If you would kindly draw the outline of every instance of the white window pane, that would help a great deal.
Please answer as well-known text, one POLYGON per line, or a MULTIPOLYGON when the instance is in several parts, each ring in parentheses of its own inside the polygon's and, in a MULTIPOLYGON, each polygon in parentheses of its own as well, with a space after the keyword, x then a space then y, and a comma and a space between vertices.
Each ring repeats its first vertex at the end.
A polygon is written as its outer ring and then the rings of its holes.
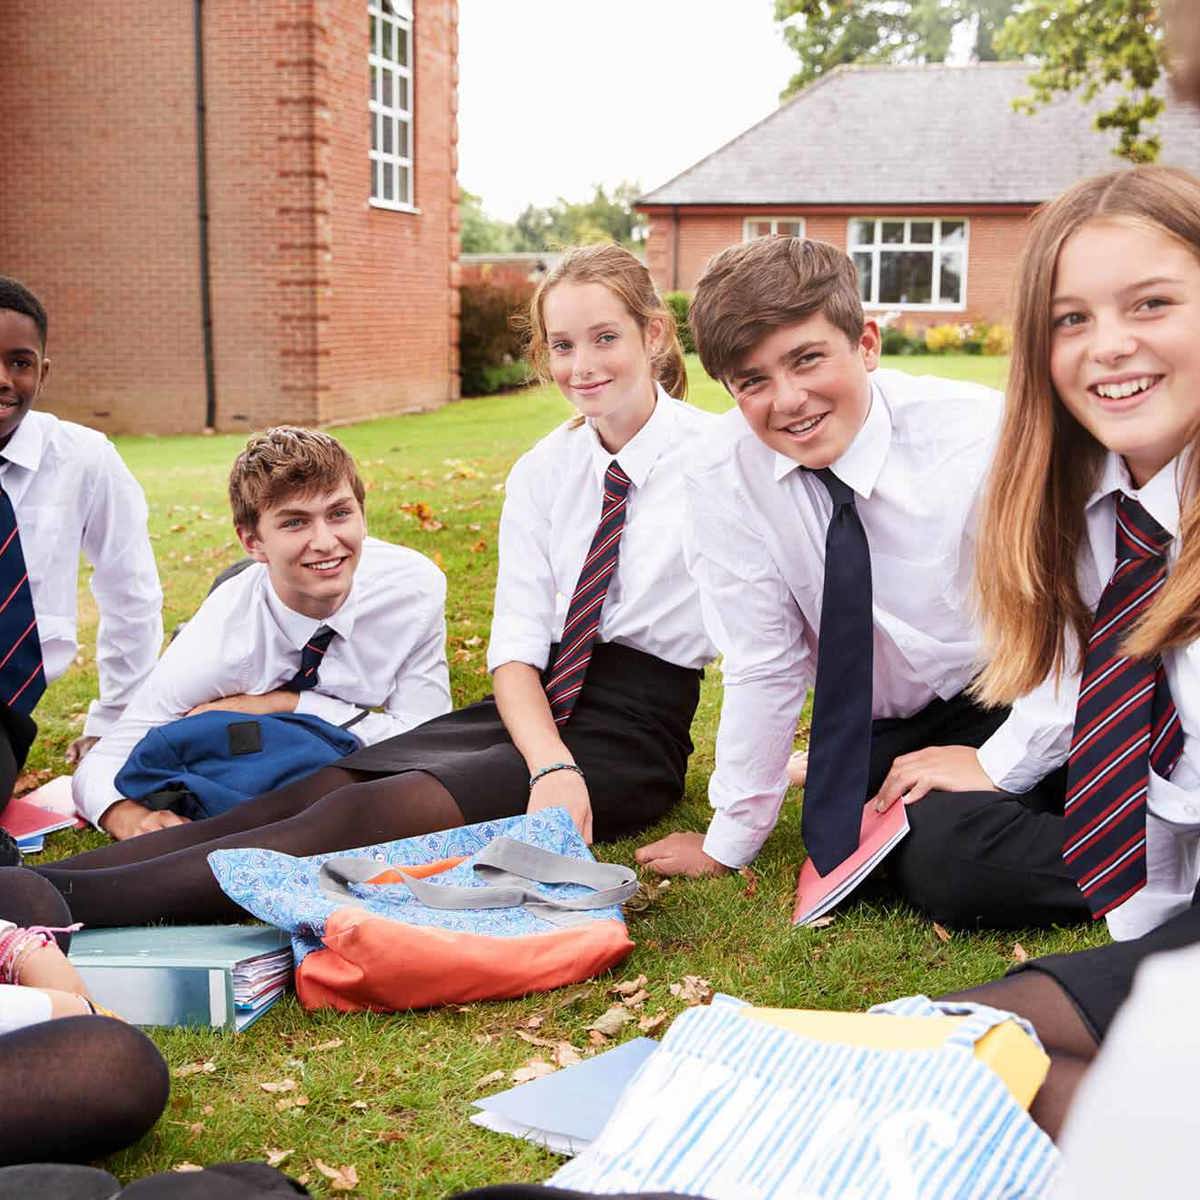
POLYGON ((372 65, 370 68, 370 100, 378 103, 379 95, 380 82, 379 78, 380 72, 378 67, 372 65))
POLYGON ((386 201, 393 201, 393 165, 389 162, 382 162, 382 181, 381 198, 386 201))
POLYGON ((902 243, 904 239, 904 231, 905 221, 882 221, 880 242, 885 243, 902 243))
POLYGON ((380 101, 382 105, 389 108, 393 106, 393 73, 386 69, 381 72, 381 78, 380 82, 381 86, 380 101))
POLYGON ((802 223, 798 221, 780 221, 778 224, 777 232, 782 235, 793 237, 798 237, 802 236, 802 223))
POLYGON ((933 221, 917 221, 913 220, 910 224, 909 240, 911 243, 932 244, 933 240, 933 221))
POLYGON ((407 30, 399 27, 396 31, 396 61, 402 65, 408 66, 408 35, 407 30))
POLYGON ((872 262, 873 256, 870 251, 855 251, 852 256, 854 264, 858 274, 860 298, 865 302, 870 302, 872 295, 872 262))
POLYGON ((942 252, 939 271, 940 301, 944 304, 963 304, 963 256, 961 251, 942 252))
POLYGON ((381 22, 381 39, 380 56, 386 60, 391 60, 393 56, 392 46, 393 28, 390 22, 385 20, 381 22))
POLYGON ((410 158, 409 141, 409 126, 407 121, 403 120, 398 120, 396 124, 397 140, 397 155, 403 158, 410 158))
POLYGON ((771 220, 752 220, 747 222, 746 229, 746 235, 747 239, 751 239, 763 236, 769 236, 771 232, 771 220))
POLYGON ((393 154, 394 137, 393 133, 395 122, 393 117, 384 115, 382 123, 382 140, 381 147, 382 151, 385 155, 389 155, 393 154))
POLYGON ((880 257, 880 275, 878 301, 885 304, 928 304, 932 302, 932 275, 933 257, 931 252, 913 251, 883 252, 880 257))
POLYGON ((410 107, 409 98, 409 88, 408 79, 404 76, 400 75, 396 75, 394 80, 396 93, 396 107, 404 111, 408 111, 410 107))
POLYGON ((371 151, 379 151, 379 135, 378 131, 380 118, 377 114, 372 113, 370 122, 371 126, 371 151))
POLYGON ((376 199, 380 198, 381 193, 380 186, 380 170, 381 164, 376 160, 372 160, 370 164, 371 172, 371 181, 370 194, 372 198, 376 199))
POLYGON ((850 222, 850 241, 852 245, 872 245, 875 240, 875 221, 856 219, 850 222))
POLYGON ((951 245, 956 246, 965 243, 965 221, 950 221, 942 220, 941 225, 941 236, 940 241, 943 246, 951 245))
POLYGON ((378 45, 378 20, 375 15, 370 15, 369 20, 369 41, 368 45, 370 53, 377 53, 378 45))
POLYGON ((397 179, 397 191, 396 198, 400 203, 412 204, 411 189, 411 173, 408 167, 400 165, 396 167, 397 179))

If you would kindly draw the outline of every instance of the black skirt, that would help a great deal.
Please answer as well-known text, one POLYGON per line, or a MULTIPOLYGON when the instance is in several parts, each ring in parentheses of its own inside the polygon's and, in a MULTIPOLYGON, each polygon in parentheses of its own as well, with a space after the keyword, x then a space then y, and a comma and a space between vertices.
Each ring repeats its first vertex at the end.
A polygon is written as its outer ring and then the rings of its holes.
POLYGON ((1136 971, 1144 960, 1154 954, 1185 948, 1200 943, 1200 907, 1194 901, 1193 906, 1141 937, 1074 953, 1053 955, 1033 960, 1015 969, 1010 974, 1022 970, 1037 970, 1052 976, 1072 1000, 1097 1041, 1102 1041, 1117 1011, 1131 993, 1136 971))
MULTIPOLYGON (((595 645, 582 690, 561 735, 584 774, 592 806, 594 839, 604 841, 636 834, 661 818, 683 795, 687 761, 692 749, 690 727, 698 702, 701 671, 672 664, 616 642, 595 645)), ((419 770, 436 777, 453 796, 468 824, 524 813, 529 799, 529 770, 507 733, 492 697, 348 755, 336 765, 381 776, 419 770)))

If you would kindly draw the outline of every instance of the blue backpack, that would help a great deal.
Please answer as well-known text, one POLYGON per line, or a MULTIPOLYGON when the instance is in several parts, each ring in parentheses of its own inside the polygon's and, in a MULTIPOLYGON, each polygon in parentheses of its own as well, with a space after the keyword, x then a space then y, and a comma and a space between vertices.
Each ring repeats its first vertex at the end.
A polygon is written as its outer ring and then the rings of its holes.
POLYGON ((256 716, 226 711, 210 711, 173 721, 149 731, 135 747, 114 781, 121 795, 157 809, 169 808, 193 820, 220 814, 250 798, 300 779, 360 748, 354 735, 311 714, 285 713, 256 716))

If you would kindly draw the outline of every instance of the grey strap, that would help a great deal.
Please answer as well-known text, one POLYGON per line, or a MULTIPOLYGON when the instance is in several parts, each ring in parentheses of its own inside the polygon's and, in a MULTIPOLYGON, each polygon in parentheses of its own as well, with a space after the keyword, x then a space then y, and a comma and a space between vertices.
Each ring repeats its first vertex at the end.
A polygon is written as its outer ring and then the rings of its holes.
MULTIPOLYGON (((524 907, 530 914, 554 924, 567 925, 590 919, 583 912, 625 903, 636 892, 636 874, 626 866, 582 860, 556 854, 507 837, 494 838, 475 858, 473 869, 491 882, 483 887, 452 886, 404 876, 403 881, 417 899, 429 907, 447 910, 461 910, 524 907), (592 895, 571 899, 545 895, 525 882, 572 883, 593 889, 592 895)), ((365 882, 387 868, 372 859, 349 857, 328 860, 319 871, 320 890, 335 898, 358 902, 349 885, 365 882)))

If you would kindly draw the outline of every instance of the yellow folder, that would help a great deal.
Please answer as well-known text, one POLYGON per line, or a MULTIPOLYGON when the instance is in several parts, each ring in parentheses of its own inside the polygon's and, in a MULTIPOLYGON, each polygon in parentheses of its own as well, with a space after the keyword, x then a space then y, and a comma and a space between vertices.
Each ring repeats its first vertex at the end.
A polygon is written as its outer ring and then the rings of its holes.
MULTIPOLYGON (((816 1040, 879 1049, 932 1049, 941 1045, 967 1017, 957 1016, 909 1017, 879 1014, 764 1008, 745 1008, 740 1011, 747 1017, 784 1028, 816 1040)), ((1015 1021, 1009 1020, 992 1028, 975 1043, 975 1057, 999 1075, 1020 1105, 1027 1110, 1049 1071, 1050 1058, 1015 1021)))

